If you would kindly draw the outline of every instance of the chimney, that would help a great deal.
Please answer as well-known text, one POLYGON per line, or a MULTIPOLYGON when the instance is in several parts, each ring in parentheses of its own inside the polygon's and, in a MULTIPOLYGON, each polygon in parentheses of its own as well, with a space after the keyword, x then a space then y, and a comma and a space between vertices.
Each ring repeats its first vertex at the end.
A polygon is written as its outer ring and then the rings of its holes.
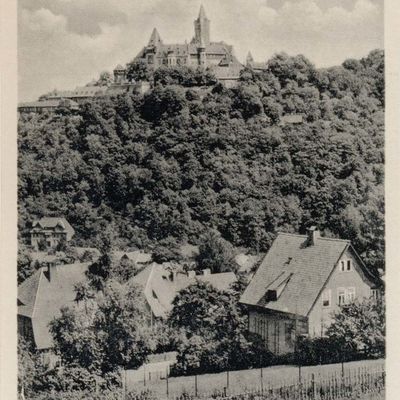
POLYGON ((208 268, 206 269, 205 269, 202 271, 204 276, 210 275, 211 274, 211 270, 208 268))
POLYGON ((317 228, 316 226, 311 226, 308 230, 308 245, 311 246, 316 245, 316 243, 317 239, 320 237, 320 232, 317 228))

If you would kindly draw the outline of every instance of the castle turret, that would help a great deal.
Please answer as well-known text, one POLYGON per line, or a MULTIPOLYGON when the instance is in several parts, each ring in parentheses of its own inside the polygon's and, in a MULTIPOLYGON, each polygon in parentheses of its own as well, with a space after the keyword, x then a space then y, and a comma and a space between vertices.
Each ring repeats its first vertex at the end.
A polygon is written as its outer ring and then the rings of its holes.
POLYGON ((254 59, 250 51, 249 51, 247 56, 246 59, 246 65, 249 66, 254 62, 254 59))
POLYGON ((201 42, 206 46, 210 44, 210 21, 206 16, 205 11, 203 5, 201 5, 198 18, 194 21, 195 33, 195 39, 196 43, 200 44, 201 42))
POLYGON ((207 60, 206 53, 206 45, 202 37, 200 37, 200 41, 198 44, 197 48, 199 60, 199 66, 204 67, 206 67, 207 60))
POLYGON ((148 43, 148 47, 156 47, 163 43, 162 42, 161 38, 156 28, 154 28, 152 32, 151 36, 148 43))
POLYGON ((121 83, 124 81, 126 72, 125 68, 118 64, 115 68, 113 72, 114 74, 114 83, 121 83))

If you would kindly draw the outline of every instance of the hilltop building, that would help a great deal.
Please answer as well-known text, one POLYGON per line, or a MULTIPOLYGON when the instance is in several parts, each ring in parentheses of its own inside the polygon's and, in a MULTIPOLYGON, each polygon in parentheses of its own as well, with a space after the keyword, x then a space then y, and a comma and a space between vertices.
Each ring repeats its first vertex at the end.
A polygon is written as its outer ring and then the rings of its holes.
POLYGON ((139 53, 133 61, 144 63, 151 68, 155 69, 161 66, 181 66, 210 68, 219 80, 229 86, 233 86, 239 77, 239 73, 243 69, 243 65, 236 58, 233 51, 233 46, 229 45, 222 41, 217 42, 211 41, 210 30, 210 21, 207 17, 203 6, 201 6, 198 17, 194 22, 194 36, 190 42, 191 43, 169 44, 164 43, 156 28, 154 28, 148 43, 139 53))
POLYGON ((285 233, 279 233, 239 301, 248 307, 249 331, 260 335, 268 349, 275 354, 282 354, 294 351, 295 340, 298 335, 323 336, 332 320, 332 313, 339 310, 340 306, 362 298, 379 297, 382 281, 368 270, 353 247, 351 241, 322 237, 316 228, 312 226, 307 235, 297 235, 285 233))
POLYGON ((44 217, 39 220, 35 220, 32 224, 32 228, 30 232, 31 236, 31 245, 34 249, 38 249, 41 242, 48 248, 52 248, 56 247, 61 240, 70 241, 74 235, 75 231, 65 218, 59 217, 44 217))

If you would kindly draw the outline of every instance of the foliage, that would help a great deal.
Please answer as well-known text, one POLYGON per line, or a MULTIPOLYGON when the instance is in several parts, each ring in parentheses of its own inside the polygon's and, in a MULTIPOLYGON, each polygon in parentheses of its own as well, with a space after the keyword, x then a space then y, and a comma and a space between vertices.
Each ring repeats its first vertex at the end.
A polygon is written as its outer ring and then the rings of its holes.
POLYGON ((180 85, 185 87, 202 86, 211 86, 216 84, 217 80, 215 76, 212 71, 208 69, 204 70, 200 68, 195 69, 187 66, 180 66, 174 67, 166 66, 162 66, 154 71, 154 83, 157 84, 158 83, 164 85, 180 85))
POLYGON ((200 372, 215 372, 230 369, 242 369, 257 365, 261 362, 265 363, 271 359, 271 355, 246 339, 245 335, 247 327, 246 318, 237 302, 237 295, 233 292, 220 292, 207 283, 199 282, 180 291, 173 302, 173 308, 169 317, 168 324, 180 335, 177 339, 178 361, 174 373, 189 374, 200 372))
POLYGON ((127 64, 126 72, 126 76, 129 81, 138 81, 151 80, 153 75, 151 70, 150 70, 145 62, 139 61, 133 61, 127 64))
POLYGON ((30 255, 30 251, 25 245, 21 244, 18 246, 17 263, 17 278, 18 284, 22 283, 26 279, 33 274, 36 270, 32 262, 32 258, 30 255))
POLYGON ((197 264, 197 268, 201 270, 204 269, 210 269, 212 273, 216 273, 232 271, 236 272, 238 266, 234 260, 233 247, 229 242, 220 237, 219 233, 210 230, 204 237, 199 246, 199 253, 196 258, 197 264))
POLYGON ((85 301, 85 308, 79 306, 79 300, 75 308, 63 308, 60 316, 52 321, 50 327, 54 340, 56 353, 60 355, 64 366, 71 367, 78 367, 86 370, 90 373, 99 375, 104 377, 106 373, 115 372, 119 367, 136 368, 142 364, 151 350, 157 345, 148 330, 146 320, 146 312, 141 289, 133 284, 121 285, 116 282, 110 281, 105 285, 103 293, 99 292, 92 302, 85 301))
POLYGON ((163 239, 196 244, 200 236, 215 228, 231 245, 251 248, 256 252, 267 251, 277 231, 304 232, 309 225, 316 225, 326 234, 350 240, 370 268, 384 267, 384 74, 383 51, 375 51, 360 60, 348 60, 341 66, 318 70, 303 56, 275 55, 267 64, 267 70, 259 73, 247 70, 243 73, 237 88, 228 89, 219 84, 209 88, 188 88, 161 69, 159 83, 145 95, 124 95, 87 101, 75 115, 44 114, 20 115, 18 127, 19 165, 19 229, 21 239, 29 236, 29 221, 40 215, 65 215, 76 231, 77 245, 92 246, 108 225, 113 224, 116 238, 128 247, 153 247, 163 239), (304 122, 298 125, 279 125, 282 114, 302 113, 304 122))
POLYGON ((365 357, 369 357, 377 358, 385 356, 385 332, 386 328, 385 317, 385 303, 384 298, 377 301, 371 298, 358 302, 358 301, 342 306, 341 310, 334 315, 333 324, 328 328, 327 335, 331 338, 342 343, 341 348, 347 352, 358 353, 365 357))

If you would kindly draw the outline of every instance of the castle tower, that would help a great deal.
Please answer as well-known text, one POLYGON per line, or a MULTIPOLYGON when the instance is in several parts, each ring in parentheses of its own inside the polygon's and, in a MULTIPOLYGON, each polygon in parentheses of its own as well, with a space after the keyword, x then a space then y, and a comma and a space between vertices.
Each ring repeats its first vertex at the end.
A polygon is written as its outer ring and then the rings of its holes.
POLYGON ((206 46, 210 44, 210 21, 206 16, 205 11, 203 5, 201 5, 198 18, 194 21, 195 35, 195 39, 196 43, 200 44, 201 42, 206 46))
POLYGON ((250 51, 249 51, 247 56, 246 59, 246 65, 248 66, 252 65, 250 64, 254 62, 254 61, 253 57, 250 51))
POLYGON ((200 37, 200 41, 197 47, 198 54, 199 60, 199 66, 204 67, 206 67, 207 62, 206 53, 206 45, 202 37, 200 37))
POLYGON ((162 44, 162 41, 160 36, 156 28, 153 29, 153 30, 147 46, 148 47, 157 47, 162 44))
POLYGON ((115 68, 113 72, 114 74, 114 83, 122 83, 124 80, 126 71, 119 63, 116 68, 115 68))

